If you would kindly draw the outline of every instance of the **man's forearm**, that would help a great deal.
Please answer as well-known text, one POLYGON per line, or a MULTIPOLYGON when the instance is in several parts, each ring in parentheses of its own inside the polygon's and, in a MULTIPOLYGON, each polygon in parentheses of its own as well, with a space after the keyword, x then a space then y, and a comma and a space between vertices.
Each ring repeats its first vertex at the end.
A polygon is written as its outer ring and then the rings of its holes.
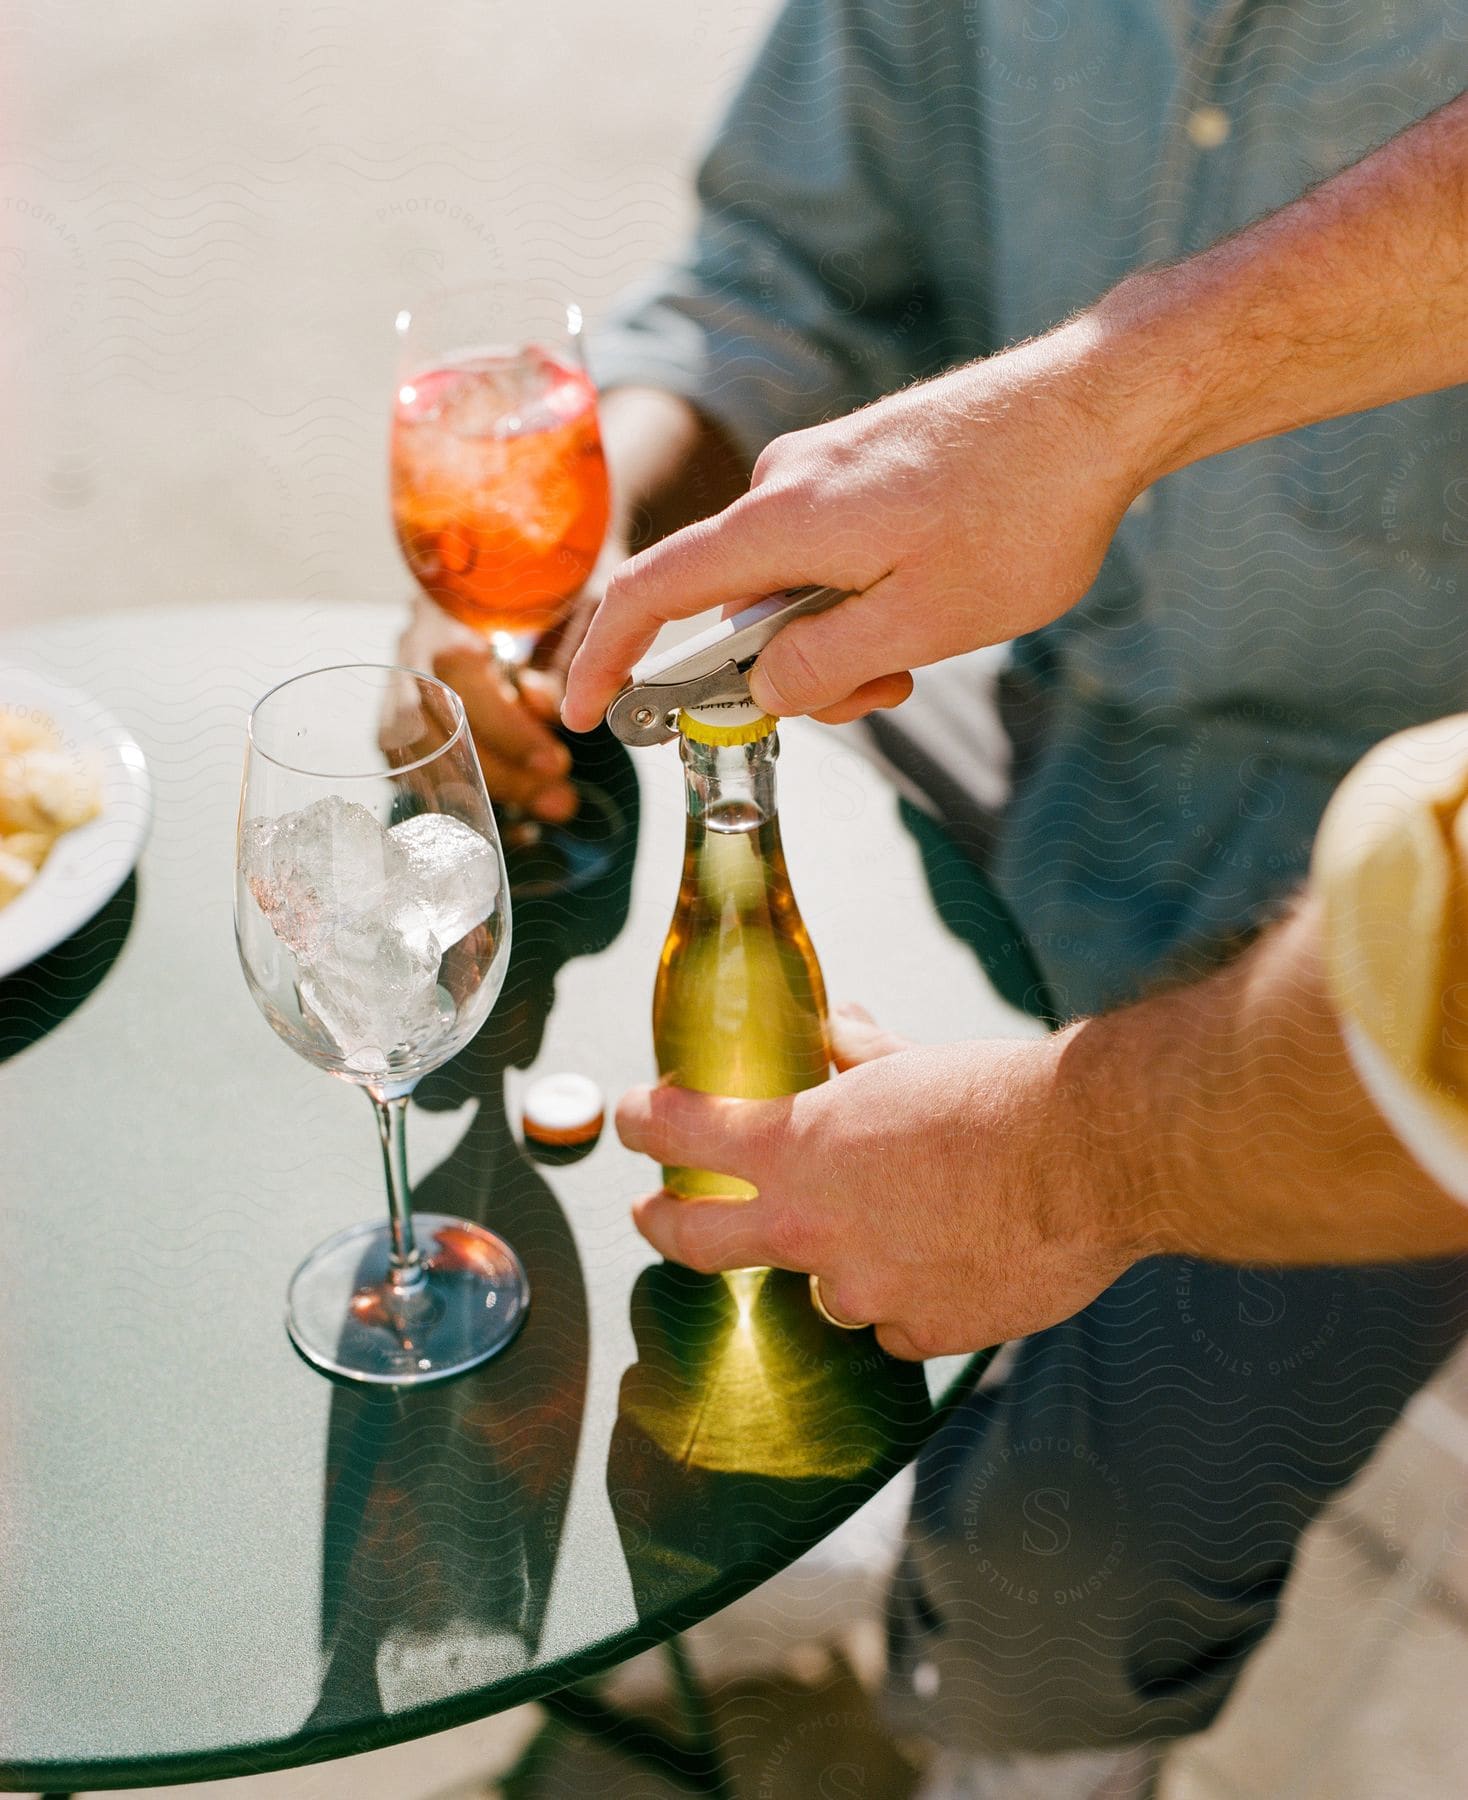
POLYGON ((1436 1187, 1387 1126, 1354 1073, 1321 972, 1316 913, 1309 904, 1224 970, 1206 980, 1071 1028, 1054 1103, 1093 1174, 1096 1193, 1110 1204, 1117 1241, 1144 1249, 1238 1263, 1354 1263, 1445 1254, 1468 1249, 1468 1210, 1436 1187))
POLYGON ((1296 201, 1187 262, 1131 277, 1070 326, 1095 369, 1103 410, 1135 433, 1142 483, 1205 457, 1318 420, 1355 412, 1468 380, 1468 98, 1464 95, 1296 201))

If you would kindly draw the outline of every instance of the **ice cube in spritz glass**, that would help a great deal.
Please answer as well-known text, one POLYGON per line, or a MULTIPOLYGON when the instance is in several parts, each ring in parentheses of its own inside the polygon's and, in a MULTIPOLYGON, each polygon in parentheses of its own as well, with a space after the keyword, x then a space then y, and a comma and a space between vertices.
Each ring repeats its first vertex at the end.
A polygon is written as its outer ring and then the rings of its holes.
POLYGON ((557 622, 593 567, 607 525, 608 495, 593 386, 585 372, 535 345, 520 353, 480 353, 411 376, 399 389, 393 424, 392 470, 394 520, 405 556, 419 582, 447 611, 484 630, 537 634, 557 622))

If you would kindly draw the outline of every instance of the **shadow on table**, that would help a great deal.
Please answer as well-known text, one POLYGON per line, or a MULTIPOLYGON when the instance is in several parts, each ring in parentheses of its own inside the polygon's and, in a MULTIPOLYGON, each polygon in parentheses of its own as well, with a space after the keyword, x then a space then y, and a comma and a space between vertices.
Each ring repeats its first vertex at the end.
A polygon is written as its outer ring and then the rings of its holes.
POLYGON ((130 931, 136 910, 138 883, 134 872, 91 920, 54 949, 0 982, 0 1064, 30 1047, 69 1017, 103 981, 120 954, 130 931))
POLYGON ((334 1387, 328 1433, 322 1586, 323 1683, 307 1729, 333 1729, 422 1706, 505 1679, 534 1661, 570 1492, 584 1409, 588 1359, 587 1291, 572 1235, 550 1185, 518 1145, 505 1110, 504 1071, 530 1063, 540 1047, 559 969, 573 957, 597 953, 618 935, 627 917, 636 831, 636 781, 624 751, 612 744, 599 747, 630 818, 625 851, 609 874, 575 894, 515 903, 511 971, 488 1025, 462 1054, 419 1084, 413 1101, 427 1110, 450 1110, 475 1102, 473 1121, 449 1157, 415 1184, 415 1208, 465 1217, 500 1232, 521 1254, 533 1299, 520 1336, 492 1362, 464 1377, 420 1390, 334 1387))
POLYGON ((811 1308, 806 1278, 773 1270, 711 1278, 664 1263, 645 1270, 634 1287, 630 1315, 639 1357, 623 1378, 606 1479, 640 1617, 674 1612, 722 1573, 776 1569, 825 1535, 914 1455, 932 1423, 922 1368, 886 1357, 870 1331, 842 1332, 826 1325, 811 1308))

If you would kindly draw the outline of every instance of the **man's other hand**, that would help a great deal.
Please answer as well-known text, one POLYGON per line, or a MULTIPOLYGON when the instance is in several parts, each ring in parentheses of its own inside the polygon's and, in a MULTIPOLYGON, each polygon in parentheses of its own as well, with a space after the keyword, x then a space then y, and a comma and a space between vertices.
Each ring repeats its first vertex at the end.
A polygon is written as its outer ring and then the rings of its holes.
POLYGON ((785 1099, 742 1102, 665 1086, 630 1090, 619 1106, 616 1124, 625 1144, 665 1164, 709 1168, 750 1181, 760 1190, 754 1200, 683 1200, 661 1191, 634 1204, 637 1228, 665 1256, 705 1271, 767 1265, 819 1274, 824 1299, 838 1316, 875 1325, 883 1348, 906 1359, 979 1349, 1044 1327, 1078 1311, 1140 1255, 1106 1208, 1059 1086, 1064 1035, 1040 1041, 992 1041, 917 1048, 880 1030, 861 1009, 847 1007, 831 1018, 838 1075, 822 1086, 785 1099))
POLYGON ((585 589, 565 625, 542 638, 531 664, 512 682, 497 665, 486 639, 419 594, 396 653, 400 664, 432 673, 452 687, 462 698, 490 797, 548 822, 564 822, 576 812, 579 797, 569 778, 572 754, 555 729, 565 686, 565 668, 579 641, 601 585, 585 589))

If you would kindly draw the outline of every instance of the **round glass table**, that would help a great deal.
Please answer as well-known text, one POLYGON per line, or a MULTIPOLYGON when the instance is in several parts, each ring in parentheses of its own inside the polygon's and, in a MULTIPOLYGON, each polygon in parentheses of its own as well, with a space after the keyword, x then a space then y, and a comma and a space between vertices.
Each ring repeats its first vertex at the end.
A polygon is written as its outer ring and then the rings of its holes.
MULTIPOLYGON (((578 769, 624 799, 635 826, 612 870, 577 893, 516 903, 512 972, 497 1007, 472 1048, 417 1089, 408 1138, 417 1205, 491 1225, 520 1251, 534 1292, 527 1326, 504 1355, 461 1380, 415 1392, 334 1386, 293 1354, 281 1318, 288 1276, 312 1244, 381 1208, 379 1156, 366 1101, 311 1069, 274 1038, 248 996, 232 944, 231 879, 244 717, 254 698, 288 675, 346 659, 390 660, 400 616, 390 607, 266 602, 73 620, 0 640, 0 658, 91 693, 136 735, 154 780, 152 831, 137 871, 82 932, 0 983, 0 1189, 9 1279, 0 1389, 0 1788, 89 1790, 253 1773, 378 1747, 564 1690, 724 1606, 817 1543, 911 1458, 969 1372, 965 1364, 906 1366, 815 1318, 800 1277, 772 1274, 747 1293, 659 1262, 630 1226, 627 1203, 656 1177, 607 1130, 589 1153, 530 1155, 518 1136, 518 1096, 537 1074, 589 1074, 609 1097, 652 1072, 649 997, 682 854, 682 782, 671 747, 630 755, 606 735, 581 742, 578 769)), ((928 1039, 965 1033, 995 1012, 977 965, 939 923, 890 789, 842 739, 798 722, 785 732, 781 805, 792 875, 834 996, 860 999, 894 1029, 928 1039)))

